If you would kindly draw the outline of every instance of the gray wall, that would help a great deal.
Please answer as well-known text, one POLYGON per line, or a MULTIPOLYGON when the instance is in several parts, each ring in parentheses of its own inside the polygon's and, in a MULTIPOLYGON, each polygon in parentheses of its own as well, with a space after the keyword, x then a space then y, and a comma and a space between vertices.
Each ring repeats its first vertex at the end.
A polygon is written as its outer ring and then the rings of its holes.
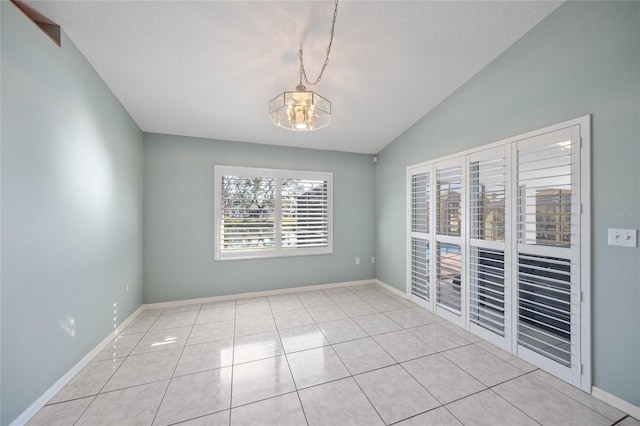
POLYGON ((405 292, 405 171, 406 166, 496 141, 587 114, 593 114, 592 132, 592 291, 593 379, 594 385, 640 407, 640 284, 640 250, 607 246, 607 227, 640 228, 640 2, 567 2, 430 113, 410 128, 380 153, 376 176, 377 222, 377 278, 405 292))
POLYGON ((294 287, 375 278, 375 265, 369 262, 374 254, 375 230, 375 169, 371 155, 293 148, 144 133, 144 303, 152 303, 294 287), (333 207, 334 230, 333 254, 264 259, 214 261, 214 195, 213 180, 215 164, 256 167, 333 172, 333 207), (361 257, 360 265, 355 264, 355 257, 361 257))
POLYGON ((63 33, 61 49, 55 45, 11 3, 2 0, 0 4, 2 41, 1 52, 1 182, 2 200, 1 213, 2 247, 1 267, 2 413, 1 424, 6 425, 22 412, 113 330, 115 303, 119 323, 142 304, 142 133, 83 56, 63 33), (125 282, 131 286, 125 295, 125 282))

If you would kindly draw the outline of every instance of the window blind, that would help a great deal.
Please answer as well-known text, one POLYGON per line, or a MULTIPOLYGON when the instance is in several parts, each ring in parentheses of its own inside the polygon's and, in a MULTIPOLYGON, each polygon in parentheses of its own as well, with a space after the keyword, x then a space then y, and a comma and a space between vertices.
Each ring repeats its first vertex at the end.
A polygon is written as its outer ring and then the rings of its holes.
POLYGON ((430 228, 430 204, 431 190, 430 177, 431 173, 427 172, 420 172, 411 175, 410 188, 410 213, 411 239, 410 256, 411 292, 414 295, 425 301, 429 301, 430 295, 430 242, 428 237, 428 233, 430 228))
POLYGON ((567 366, 571 364, 571 269, 570 260, 552 257, 520 254, 518 260, 518 295, 519 299, 518 310, 518 343, 530 349, 567 366))
POLYGON ((519 242, 523 244, 533 244, 562 247, 569 247, 571 243, 572 168, 571 139, 565 140, 552 140, 546 143, 538 144, 520 144, 518 150, 518 183, 519 187, 518 202, 520 209, 518 224, 519 231, 518 236, 519 242))
POLYGON ((437 263, 437 305, 458 315, 461 311, 461 251, 459 245, 438 242, 436 259, 437 263))
POLYGON ((282 247, 288 249, 306 247, 325 247, 329 245, 328 224, 328 202, 327 181, 319 180, 283 179, 281 195, 282 203, 282 247))
POLYGON ((470 180, 469 184, 470 202, 469 210, 470 222, 470 238, 474 239, 492 241, 505 241, 505 217, 506 209, 505 200, 506 178, 505 159, 503 155, 501 157, 470 162, 470 180))
POLYGON ((517 185, 518 197, 517 230, 517 296, 518 304, 517 343, 521 346, 570 369, 574 367, 575 346, 579 340, 579 306, 573 304, 578 301, 579 283, 574 266, 579 259, 578 236, 573 234, 578 228, 580 209, 578 199, 580 181, 577 174, 575 142, 579 143, 569 128, 518 142, 517 149, 517 185))
POLYGON ((462 191, 462 168, 457 166, 437 170, 437 192, 436 196, 437 202, 437 234, 442 235, 459 237, 461 235, 462 191))
POLYGON ((430 260, 430 244, 425 240, 416 238, 412 238, 411 261, 411 293, 424 300, 428 301, 430 296, 429 282, 430 260))
POLYGON ((470 321, 500 336, 505 336, 505 260, 504 251, 472 246, 470 250, 470 258, 469 262, 470 276, 470 321))
POLYGON ((430 190, 429 173, 419 173, 411 177, 411 228, 412 232, 416 232, 429 233, 429 200, 430 190))
POLYGON ((220 223, 220 243, 222 251, 265 250, 273 250, 276 244, 275 219, 275 195, 276 183, 274 178, 230 176, 222 176, 221 182, 222 188, 222 217, 220 223))
MULTIPOLYGON (((469 260, 469 319, 471 323, 502 338, 505 337, 505 305, 506 299, 505 276, 505 258, 506 220, 507 216, 506 205, 507 186, 505 148, 500 148, 484 151, 469 157, 469 236, 470 251, 469 260)), ((504 339, 500 342, 506 346, 504 339)))
POLYGON ((332 253, 332 216, 331 207, 332 173, 293 171, 270 169, 262 169, 228 166, 216 166, 214 171, 216 186, 216 236, 216 247, 215 256, 217 260, 242 258, 284 256, 332 253))

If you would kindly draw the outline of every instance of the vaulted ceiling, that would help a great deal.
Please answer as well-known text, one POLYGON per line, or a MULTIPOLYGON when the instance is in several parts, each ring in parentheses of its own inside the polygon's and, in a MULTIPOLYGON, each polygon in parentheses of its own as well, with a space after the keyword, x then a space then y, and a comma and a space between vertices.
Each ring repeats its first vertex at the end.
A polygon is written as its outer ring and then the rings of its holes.
POLYGON ((297 50, 302 41, 309 79, 315 78, 324 60, 334 6, 333 1, 27 1, 22 2, 59 25, 83 53, 143 131, 228 140, 367 153, 376 153, 441 102, 559 6, 560 1, 342 1, 339 5, 334 41, 329 64, 322 81, 312 89, 332 102, 332 121, 330 127, 312 132, 292 132, 273 126, 267 112, 268 101, 285 90, 293 90, 298 82, 297 50))

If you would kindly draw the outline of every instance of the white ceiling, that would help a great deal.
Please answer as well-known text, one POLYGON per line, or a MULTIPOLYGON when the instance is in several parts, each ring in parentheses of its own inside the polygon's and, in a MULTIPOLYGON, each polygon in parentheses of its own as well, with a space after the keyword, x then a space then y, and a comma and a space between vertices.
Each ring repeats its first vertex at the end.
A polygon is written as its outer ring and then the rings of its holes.
POLYGON ((143 131, 228 140, 367 153, 377 153, 490 62, 560 5, 560 1, 342 1, 339 5, 335 36, 329 65, 322 80, 313 90, 332 101, 332 121, 329 127, 313 132, 292 132, 273 126, 267 112, 268 101, 285 90, 293 90, 298 82, 297 48, 302 40, 309 79, 315 79, 324 59, 334 5, 332 1, 37 1, 26 0, 26 4, 62 27, 97 71, 143 131))

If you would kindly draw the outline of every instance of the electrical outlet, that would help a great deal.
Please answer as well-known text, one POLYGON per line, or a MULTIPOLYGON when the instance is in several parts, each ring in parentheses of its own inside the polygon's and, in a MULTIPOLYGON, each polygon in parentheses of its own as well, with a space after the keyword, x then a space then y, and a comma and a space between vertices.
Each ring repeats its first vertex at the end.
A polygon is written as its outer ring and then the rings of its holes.
POLYGON ((359 265, 360 263, 360 258, 358 257, 356 257, 355 261, 356 265, 359 265))
POLYGON ((125 285, 125 293, 128 293, 129 289, 129 285, 127 282, 125 285))
POLYGON ((371 257, 371 263, 374 264, 375 264, 376 259, 374 258, 376 257, 371 257))
POLYGON ((637 247, 637 229, 620 229, 608 228, 608 244, 611 245, 629 247, 637 247))

